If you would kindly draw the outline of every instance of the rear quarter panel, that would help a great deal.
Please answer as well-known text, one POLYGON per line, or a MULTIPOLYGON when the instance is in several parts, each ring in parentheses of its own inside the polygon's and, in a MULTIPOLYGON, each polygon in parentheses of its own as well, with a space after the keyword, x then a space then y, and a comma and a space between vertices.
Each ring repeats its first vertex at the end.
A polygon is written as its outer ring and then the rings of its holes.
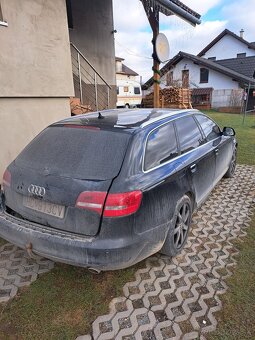
MULTIPOLYGON (((161 167, 148 172, 144 172, 142 167, 144 148, 147 134, 153 128, 151 127, 140 132, 134 136, 132 142, 125 158, 121 172, 118 177, 114 180, 110 192, 125 192, 135 190, 141 190, 143 194, 141 205, 134 218, 130 227, 134 233, 138 234, 145 233, 152 229, 161 228, 160 235, 155 234, 155 237, 164 238, 169 227, 171 221, 173 217, 177 201, 187 192, 192 191, 192 186, 189 175, 186 170, 181 161, 177 160, 164 165, 161 167)), ((128 222, 128 218, 123 218, 123 223, 128 222)))

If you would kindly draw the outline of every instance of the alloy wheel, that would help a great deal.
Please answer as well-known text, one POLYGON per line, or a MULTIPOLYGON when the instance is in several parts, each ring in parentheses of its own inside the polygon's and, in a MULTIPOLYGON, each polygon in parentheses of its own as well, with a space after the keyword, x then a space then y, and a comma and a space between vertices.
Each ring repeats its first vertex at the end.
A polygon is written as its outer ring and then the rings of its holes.
POLYGON ((174 244, 176 248, 176 249, 180 249, 183 245, 186 239, 189 228, 189 226, 191 219, 191 208, 189 204, 188 203, 184 203, 180 208, 178 212, 175 226, 174 231, 174 244))
POLYGON ((236 158, 237 154, 236 149, 235 149, 232 156, 230 168, 231 169, 230 171, 232 175, 235 171, 236 165, 236 158))

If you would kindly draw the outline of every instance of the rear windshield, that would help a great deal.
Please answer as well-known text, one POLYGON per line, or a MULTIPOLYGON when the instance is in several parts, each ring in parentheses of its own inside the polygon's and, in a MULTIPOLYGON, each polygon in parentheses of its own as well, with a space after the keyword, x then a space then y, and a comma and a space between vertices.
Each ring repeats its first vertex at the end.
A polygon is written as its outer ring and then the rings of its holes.
POLYGON ((15 161, 16 166, 27 167, 38 170, 48 169, 50 173, 62 176, 80 179, 102 180, 111 179, 117 175, 120 170, 130 136, 129 134, 95 129, 78 127, 64 127, 57 126, 47 128, 36 137, 21 153, 15 161))

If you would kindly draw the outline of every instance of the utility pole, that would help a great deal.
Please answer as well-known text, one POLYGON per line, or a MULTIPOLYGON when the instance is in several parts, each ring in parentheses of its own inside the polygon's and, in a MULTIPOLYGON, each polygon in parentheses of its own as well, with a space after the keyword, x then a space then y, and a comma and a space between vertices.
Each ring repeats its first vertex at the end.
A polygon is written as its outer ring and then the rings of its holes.
MULTIPOLYGON (((159 33, 159 10, 155 8, 154 9, 150 9, 148 14, 147 14, 149 22, 153 32, 153 38, 152 42, 153 46, 153 72, 154 92, 154 108, 159 108, 160 106, 159 93, 160 95, 160 62, 157 56, 156 49, 156 40, 159 33)), ((143 5, 145 9, 146 13, 147 13, 145 5, 145 3, 143 0, 143 5)))

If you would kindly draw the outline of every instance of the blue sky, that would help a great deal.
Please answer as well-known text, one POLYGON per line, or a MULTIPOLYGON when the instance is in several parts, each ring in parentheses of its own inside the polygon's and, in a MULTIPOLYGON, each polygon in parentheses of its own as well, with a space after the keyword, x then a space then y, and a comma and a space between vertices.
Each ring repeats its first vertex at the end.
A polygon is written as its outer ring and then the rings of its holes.
MULTIPOLYGON (((160 31, 166 35, 169 41, 170 47, 170 59, 181 50, 193 54, 197 54, 212 40, 222 31, 227 28, 238 34, 242 28, 245 29, 244 38, 250 41, 255 41, 255 0, 182 0, 182 2, 202 15, 202 23, 195 28, 182 20, 174 16, 170 17, 160 15, 160 31)), ((116 55, 125 59, 125 64, 133 69, 142 76, 145 82, 151 75, 151 66, 152 62, 151 58, 152 48, 151 42, 152 36, 151 30, 145 13, 142 5, 139 0, 131 0, 127 1, 119 0, 113 0, 114 8, 114 18, 116 33, 115 38, 116 55)))

